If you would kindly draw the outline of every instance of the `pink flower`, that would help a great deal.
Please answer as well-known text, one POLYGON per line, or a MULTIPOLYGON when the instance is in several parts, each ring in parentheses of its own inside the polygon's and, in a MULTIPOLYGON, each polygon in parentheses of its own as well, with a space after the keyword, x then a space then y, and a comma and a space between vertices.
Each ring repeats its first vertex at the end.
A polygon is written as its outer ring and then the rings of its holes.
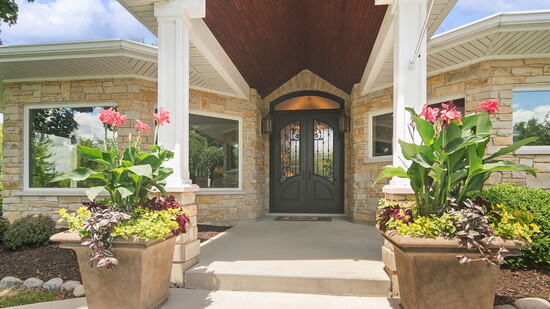
POLYGON ((427 106, 425 103, 420 114, 418 116, 424 119, 433 123, 436 123, 437 121, 437 117, 439 113, 439 109, 437 108, 432 108, 427 106))
POLYGON ((494 99, 492 99, 487 102, 483 102, 479 105, 477 110, 476 113, 481 113, 482 109, 484 109, 490 114, 496 112, 494 111, 499 111, 498 104, 499 104, 498 100, 494 99))
POLYGON ((104 109, 99 111, 100 115, 99 119, 103 122, 110 126, 120 126, 125 124, 125 121, 127 117, 126 115, 121 115, 112 108, 111 108, 107 110, 104 109))
POLYGON ((463 123, 462 122, 460 118, 462 116, 460 112, 456 110, 456 108, 453 103, 454 102, 450 101, 449 104, 442 104, 443 110, 441 111, 441 115, 440 119, 444 122, 448 122, 449 123, 454 120, 456 120, 461 124, 463 123))
POLYGON ((135 122, 136 122, 134 126, 138 131, 143 131, 143 130, 147 131, 147 132, 151 130, 151 127, 149 126, 145 123, 141 121, 136 119, 135 122))
POLYGON ((162 126, 164 123, 165 122, 169 124, 170 124, 170 122, 169 117, 170 113, 166 111, 161 107, 158 113, 155 113, 153 114, 156 122, 160 125, 162 126))

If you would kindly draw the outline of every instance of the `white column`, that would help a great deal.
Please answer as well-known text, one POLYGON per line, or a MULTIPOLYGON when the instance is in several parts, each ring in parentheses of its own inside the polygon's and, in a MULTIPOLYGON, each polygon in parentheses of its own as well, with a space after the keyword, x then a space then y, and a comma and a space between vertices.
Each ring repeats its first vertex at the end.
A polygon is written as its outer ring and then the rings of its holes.
POLYGON ((191 27, 190 18, 204 18, 204 0, 174 0, 170 1, 154 2, 154 12, 158 22, 158 107, 170 112, 171 124, 161 127, 159 131, 159 144, 175 152, 174 159, 167 162, 166 166, 173 168, 174 172, 167 180, 166 190, 172 192, 184 191, 191 183, 189 172, 189 32, 191 27))
MULTIPOLYGON (((426 29, 422 29, 427 15, 427 0, 400 0, 394 1, 395 21, 394 54, 394 84, 393 93, 394 97, 393 108, 393 166, 400 166, 406 169, 409 163, 402 157, 401 148, 398 142, 399 139, 409 142, 414 141, 409 132, 410 115, 404 107, 414 107, 418 112, 426 100, 427 56, 426 40, 426 29), (414 55, 419 45, 418 53, 414 55)), ((384 187, 383 192, 388 193, 412 193, 409 180, 395 177, 390 181, 390 185, 384 187)), ((414 137, 415 141, 419 144, 419 137, 414 137)))

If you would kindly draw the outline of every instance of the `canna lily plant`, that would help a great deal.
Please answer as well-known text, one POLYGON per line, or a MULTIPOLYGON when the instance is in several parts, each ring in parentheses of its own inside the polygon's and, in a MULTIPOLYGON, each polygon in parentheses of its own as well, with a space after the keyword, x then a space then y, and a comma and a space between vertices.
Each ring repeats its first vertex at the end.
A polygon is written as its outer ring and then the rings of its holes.
MULTIPOLYGON (((404 205, 381 203, 382 213, 377 217, 380 230, 397 230, 398 233, 415 237, 430 237, 443 236, 459 239, 459 245, 467 245, 469 249, 478 249, 482 260, 500 263, 504 262, 501 253, 506 249, 502 248, 496 254, 489 249, 495 237, 494 229, 498 230, 499 221, 497 216, 493 217, 487 216, 495 213, 481 200, 469 201, 468 196, 474 192, 481 190, 484 184, 493 172, 521 170, 536 176, 535 169, 498 158, 534 141, 537 137, 527 138, 499 150, 493 154, 486 154, 486 150, 494 134, 489 114, 499 110, 497 100, 491 100, 480 104, 475 114, 463 116, 452 103, 442 105, 442 110, 424 105, 419 114, 412 108, 406 108, 412 119, 410 126, 411 136, 417 131, 421 139, 419 144, 399 140, 404 158, 411 162, 406 170, 401 167, 386 166, 379 175, 375 183, 384 178, 393 177, 409 178, 415 197, 415 202, 404 205)), ((459 258, 462 263, 472 261, 462 254, 459 258)), ((530 222, 517 222, 523 227, 530 228, 530 222)), ((532 231, 536 232, 537 227, 533 227, 532 231)))
POLYGON ((76 213, 70 214, 64 209, 60 209, 61 221, 67 221, 71 230, 88 239, 82 244, 91 248, 90 267, 97 260, 97 267, 115 268, 118 263, 111 250, 114 237, 150 239, 151 238, 164 238, 171 232, 176 235, 185 232, 185 225, 190 222, 184 211, 173 197, 169 197, 165 189, 166 179, 174 171, 170 168, 163 167, 163 163, 173 158, 174 153, 157 145, 158 130, 160 126, 170 122, 169 113, 160 108, 158 113, 153 114, 156 123, 154 144, 150 146, 149 152, 140 151, 141 140, 144 132, 152 130, 150 126, 139 120, 135 120, 135 127, 137 131, 137 137, 129 136, 129 146, 121 151, 117 141, 117 132, 119 127, 125 124, 127 117, 110 108, 101 110, 99 118, 104 124, 105 137, 102 149, 78 145, 78 153, 81 158, 95 162, 101 167, 97 171, 83 166, 57 177, 52 181, 59 181, 67 179, 78 181, 93 179, 102 184, 85 190, 89 200, 76 213), (95 200, 104 189, 110 196, 103 200, 95 200), (161 193, 159 198, 150 198, 151 193, 161 193))

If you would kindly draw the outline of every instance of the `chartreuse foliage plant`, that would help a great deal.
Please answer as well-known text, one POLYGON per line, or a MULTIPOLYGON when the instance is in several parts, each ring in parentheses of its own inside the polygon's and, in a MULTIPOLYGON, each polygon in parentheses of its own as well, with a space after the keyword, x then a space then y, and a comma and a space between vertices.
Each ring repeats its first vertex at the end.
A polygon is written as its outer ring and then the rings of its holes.
POLYGON ((185 232, 185 224, 189 222, 185 212, 173 197, 168 197, 165 189, 166 179, 174 171, 170 168, 163 167, 163 163, 173 158, 174 153, 157 145, 158 128, 166 123, 170 123, 169 114, 161 108, 154 115, 157 126, 155 128, 155 143, 151 145, 148 152, 140 151, 141 138, 144 131, 150 131, 151 127, 139 120, 135 120, 135 127, 138 132, 136 139, 129 138, 129 146, 121 151, 117 142, 117 130, 119 126, 124 125, 127 117, 112 109, 101 110, 99 119, 104 123, 105 137, 102 149, 78 145, 79 157, 95 162, 101 167, 97 171, 83 167, 56 177, 54 181, 70 180, 79 181, 93 179, 102 185, 89 188, 86 192, 90 202, 83 203, 85 207, 78 209, 76 213, 69 214, 64 208, 60 210, 61 220, 67 222, 71 231, 79 232, 81 236, 89 238, 82 244, 91 247, 90 266, 97 260, 97 267, 115 268, 118 263, 111 250, 114 237, 150 239, 151 238, 165 238, 168 233, 178 234, 185 232), (110 195, 106 200, 96 201, 96 197, 104 190, 110 195), (150 199, 148 195, 159 191, 162 197, 150 199))
MULTIPOLYGON (((489 114, 498 111, 498 101, 492 100, 480 104, 476 114, 462 117, 452 103, 442 105, 442 110, 425 105, 419 115, 411 108, 406 108, 412 117, 411 132, 417 131, 421 139, 420 144, 410 143, 399 140, 404 158, 410 161, 409 168, 386 166, 375 181, 388 177, 408 178, 415 195, 415 202, 410 205, 380 205, 383 210, 377 219, 381 230, 393 229, 401 234, 416 237, 432 237, 441 236, 458 239, 461 246, 479 250, 481 259, 490 262, 503 263, 504 259, 501 253, 506 251, 504 247, 495 253, 489 248, 496 236, 531 241, 534 234, 539 232, 539 228, 535 223, 530 221, 532 215, 525 209, 510 210, 501 205, 493 207, 481 199, 469 200, 471 193, 481 190, 485 182, 493 172, 522 170, 536 177, 535 169, 498 158, 534 141, 536 137, 523 139, 492 154, 486 155, 486 148, 494 134, 489 114)), ((458 257, 461 263, 473 261, 462 254, 458 257)))
POLYGON ((528 237, 532 243, 532 248, 521 249, 523 255, 507 258, 508 266, 512 268, 541 267, 550 268, 550 192, 539 188, 535 188, 511 185, 512 184, 498 184, 489 186, 478 192, 472 192, 470 196, 478 196, 490 203, 493 207, 493 212, 497 215, 502 217, 502 220, 496 220, 491 224, 495 224, 494 230, 495 234, 501 233, 503 237, 509 238, 520 237, 528 237))

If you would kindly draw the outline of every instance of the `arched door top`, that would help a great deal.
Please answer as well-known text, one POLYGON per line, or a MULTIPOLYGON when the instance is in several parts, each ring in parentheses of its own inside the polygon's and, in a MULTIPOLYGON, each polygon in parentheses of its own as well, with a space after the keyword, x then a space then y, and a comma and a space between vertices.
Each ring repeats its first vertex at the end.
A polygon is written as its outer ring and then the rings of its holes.
POLYGON ((270 104, 271 112, 278 111, 309 110, 338 110, 343 109, 344 103, 343 99, 335 95, 320 91, 299 91, 284 95, 274 100, 270 104))

